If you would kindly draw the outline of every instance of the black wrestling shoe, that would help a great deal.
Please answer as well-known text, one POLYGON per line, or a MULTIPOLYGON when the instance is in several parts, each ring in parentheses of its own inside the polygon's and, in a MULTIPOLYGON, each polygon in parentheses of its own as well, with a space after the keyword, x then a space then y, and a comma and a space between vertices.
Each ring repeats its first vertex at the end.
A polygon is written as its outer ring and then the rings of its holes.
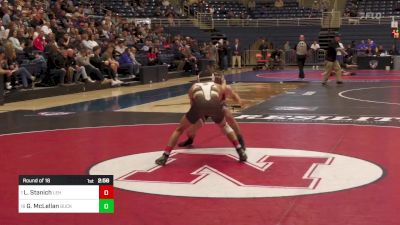
POLYGON ((178 146, 180 147, 184 147, 189 146, 193 144, 193 139, 191 138, 186 139, 188 140, 179 143, 178 146))
POLYGON ((155 161, 156 164, 162 166, 164 166, 166 163, 169 157, 169 155, 165 153, 163 153, 163 155, 155 161))
POLYGON ((340 85, 341 84, 343 84, 343 81, 337 81, 336 83, 340 85))
POLYGON ((244 149, 242 147, 237 149, 236 150, 239 156, 239 161, 242 162, 246 161, 247 160, 247 156, 244 149))
POLYGON ((238 140, 243 149, 246 150, 245 144, 242 136, 241 135, 237 135, 238 140))

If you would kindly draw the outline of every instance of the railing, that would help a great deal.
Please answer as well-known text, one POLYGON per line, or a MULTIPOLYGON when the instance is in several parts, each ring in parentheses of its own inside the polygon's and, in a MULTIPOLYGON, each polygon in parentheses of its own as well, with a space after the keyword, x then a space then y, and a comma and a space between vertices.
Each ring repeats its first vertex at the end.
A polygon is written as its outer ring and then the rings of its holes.
MULTIPOLYGON (((279 61, 283 66, 288 66, 297 65, 297 60, 296 53, 293 49, 288 51, 279 50, 278 58, 274 59, 279 61)), ((316 51, 310 50, 307 56, 306 63, 306 65, 319 66, 324 64, 326 51, 321 49, 316 51)), ((247 66, 253 66, 258 64, 257 61, 256 54, 260 53, 260 51, 258 50, 246 50, 243 54, 243 64, 247 66)), ((268 55, 274 55, 272 51, 268 51, 268 55)))
POLYGON ((211 13, 197 13, 196 16, 197 21, 200 28, 201 29, 213 29, 214 27, 214 22, 211 13))
MULTIPOLYGON (((273 27, 296 26, 321 26, 322 22, 322 18, 304 18, 282 19, 213 19, 205 17, 202 17, 202 20, 198 21, 198 18, 194 19, 173 19, 173 24, 170 19, 164 18, 159 18, 151 19, 152 23, 164 26, 168 26, 185 27, 195 26, 194 20, 204 23, 205 22, 210 27, 216 28, 221 27, 273 27), (204 21, 205 18, 208 21, 204 21)), ((400 16, 393 17, 368 18, 362 17, 353 17, 341 18, 341 25, 377 25, 386 24, 390 25, 392 20, 400 21, 400 16)), ((201 17, 198 14, 197 17, 201 17)))
POLYGON ((375 16, 377 17, 343 17, 342 20, 342 25, 375 25, 388 24, 390 25, 393 20, 397 21, 400 20, 400 16, 381 17, 375 16))
POLYGON ((193 23, 193 19, 176 19, 158 18, 153 18, 155 19, 151 19, 152 26, 153 25, 159 25, 165 27, 192 27, 196 25, 193 23))
POLYGON ((214 27, 228 27, 232 26, 241 27, 268 27, 291 26, 319 26, 321 23, 322 18, 294 18, 292 19, 213 19, 214 27))

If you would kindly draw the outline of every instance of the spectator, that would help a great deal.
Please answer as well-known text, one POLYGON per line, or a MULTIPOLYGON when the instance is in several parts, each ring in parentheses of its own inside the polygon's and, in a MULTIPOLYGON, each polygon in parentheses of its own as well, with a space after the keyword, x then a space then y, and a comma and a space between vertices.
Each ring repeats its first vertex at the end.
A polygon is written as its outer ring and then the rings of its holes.
POLYGON ((148 53, 146 54, 148 61, 148 66, 156 65, 159 64, 158 55, 158 50, 159 49, 151 47, 153 48, 150 48, 148 53))
MULTIPOLYGON (((6 90, 8 90, 12 89, 11 82, 10 83, 11 77, 14 71, 9 68, 5 53, 5 49, 2 47, 0 47, 0 75, 1 75, 5 76, 4 80, 5 82, 5 86, 6 90)), ((0 85, 4 85, 2 84, 0 84, 0 85)))
POLYGON ((35 77, 24 67, 22 67, 17 63, 16 58, 16 53, 12 43, 10 41, 5 43, 5 52, 7 63, 6 61, 5 68, 2 69, 9 69, 13 71, 11 75, 6 77, 6 89, 11 89, 12 79, 14 79, 14 85, 15 87, 18 82, 18 78, 22 80, 23 88, 28 88, 28 79, 32 81, 32 82, 35 81, 35 77))
POLYGON ((283 47, 284 51, 290 51, 291 50, 290 43, 289 41, 286 41, 283 47))
POLYGON ((318 51, 320 48, 320 46, 317 41, 314 41, 310 48, 312 52, 313 61, 314 65, 313 66, 313 70, 316 69, 318 70, 319 69, 318 62, 318 51))
POLYGON ((99 46, 97 42, 93 40, 93 37, 90 33, 90 35, 86 33, 85 33, 81 35, 82 39, 82 42, 83 46, 90 50, 93 50, 94 47, 99 46))
POLYGON ((34 49, 40 51, 40 52, 44 52, 45 48, 47 44, 44 36, 44 34, 41 30, 41 33, 40 31, 38 35, 33 41, 33 45, 34 49))
POLYGON ((284 1, 282 0, 275 0, 274 6, 277 8, 281 8, 284 7, 284 1))
POLYGON ((134 78, 134 65, 133 60, 131 57, 130 49, 129 48, 125 48, 124 52, 120 56, 118 61, 120 66, 119 69, 121 71, 126 71, 129 75, 130 77, 134 78))
POLYGON ((11 22, 10 11, 9 9, 5 8, 3 10, 2 24, 7 27, 9 26, 11 22))
POLYGON ((221 70, 226 70, 228 67, 228 51, 226 41, 225 41, 222 39, 221 39, 218 44, 218 51, 219 61, 220 65, 219 66, 221 70))
POLYGON ((59 50, 55 45, 51 45, 50 47, 48 63, 47 67, 49 72, 49 76, 47 80, 46 81, 51 85, 57 84, 64 87, 66 74, 67 73, 66 69, 66 58, 63 56, 67 54, 63 52, 66 50, 59 50))
POLYGON ((242 52, 241 45, 239 42, 239 39, 236 38, 232 47, 233 52, 232 57, 232 68, 235 68, 237 62, 239 70, 241 67, 241 56, 242 52))
POLYGON ((316 51, 320 49, 320 46, 317 41, 314 41, 310 48, 314 51, 316 51))
POLYGON ((379 45, 378 49, 377 47, 376 55, 381 56, 388 54, 386 53, 388 52, 384 49, 383 45, 379 45))
POLYGON ((119 39, 117 42, 117 44, 115 48, 115 53, 117 56, 121 56, 124 53, 127 48, 127 46, 125 44, 125 40, 123 39, 119 39))
POLYGON ((143 65, 137 61, 136 58, 137 49, 135 47, 131 47, 130 50, 130 56, 132 60, 134 68, 134 74, 135 76, 139 75, 140 67, 143 65))
POLYGON ((23 53, 24 49, 23 43, 22 46, 18 38, 18 32, 17 30, 13 30, 11 33, 11 37, 9 37, 9 42, 10 40, 17 53, 23 53))
POLYGON ((185 72, 190 72, 194 74, 195 72, 196 74, 196 64, 197 60, 195 56, 193 56, 191 49, 189 45, 187 45, 182 49, 182 53, 184 57, 184 66, 183 68, 185 72))
POLYGON ((78 63, 76 59, 77 57, 74 50, 72 49, 67 49, 66 53, 67 55, 66 63, 67 69, 69 66, 69 69, 73 75, 71 80, 72 82, 79 83, 79 80, 81 76, 83 80, 88 83, 92 83, 94 82, 88 75, 84 66, 78 63))
POLYGON ((262 59, 267 59, 267 57, 268 47, 269 47, 266 41, 267 40, 263 38, 259 47, 259 51, 260 50, 262 55, 262 59))
POLYGON ((88 82, 92 82, 92 80, 103 81, 105 80, 103 75, 100 70, 90 63, 90 58, 88 55, 88 51, 86 48, 82 48, 78 54, 76 56, 76 61, 78 66, 84 66, 86 72, 88 76, 88 82))
POLYGON ((399 55, 399 51, 398 51, 396 46, 394 43, 389 51, 389 55, 399 55))
POLYGON ((112 68, 111 64, 111 60, 107 60, 108 56, 108 53, 102 56, 100 56, 101 52, 101 48, 98 46, 97 46, 93 48, 93 53, 94 53, 92 57, 90 57, 90 63, 107 75, 111 80, 111 85, 113 86, 121 84, 121 82, 117 81, 117 74, 115 69, 117 69, 116 67, 112 68))
POLYGON ((367 50, 368 48, 368 46, 366 45, 364 40, 361 40, 360 45, 359 43, 356 47, 357 50, 367 50))

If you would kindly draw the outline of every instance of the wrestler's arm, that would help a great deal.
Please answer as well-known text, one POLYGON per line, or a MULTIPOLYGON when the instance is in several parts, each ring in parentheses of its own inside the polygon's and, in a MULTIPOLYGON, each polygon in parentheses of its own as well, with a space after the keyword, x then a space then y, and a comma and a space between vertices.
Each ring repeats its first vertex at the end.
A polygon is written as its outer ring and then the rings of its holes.
POLYGON ((226 97, 229 97, 233 99, 236 103, 241 104, 242 102, 240 96, 233 90, 232 89, 229 85, 226 85, 225 89, 225 93, 226 97))
POLYGON ((194 85, 189 89, 188 94, 188 96, 190 100, 190 105, 192 105, 193 99, 193 93, 194 85))

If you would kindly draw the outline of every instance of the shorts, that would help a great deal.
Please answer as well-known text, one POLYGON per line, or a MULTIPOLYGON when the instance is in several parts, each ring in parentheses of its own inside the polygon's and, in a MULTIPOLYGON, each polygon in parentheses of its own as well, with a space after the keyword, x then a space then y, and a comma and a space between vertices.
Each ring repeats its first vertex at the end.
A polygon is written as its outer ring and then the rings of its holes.
POLYGON ((195 124, 199 119, 206 120, 206 117, 211 117, 211 118, 214 122, 218 124, 222 122, 224 118, 223 104, 219 102, 214 102, 200 101, 192 104, 190 110, 186 113, 186 117, 191 124, 195 124))

